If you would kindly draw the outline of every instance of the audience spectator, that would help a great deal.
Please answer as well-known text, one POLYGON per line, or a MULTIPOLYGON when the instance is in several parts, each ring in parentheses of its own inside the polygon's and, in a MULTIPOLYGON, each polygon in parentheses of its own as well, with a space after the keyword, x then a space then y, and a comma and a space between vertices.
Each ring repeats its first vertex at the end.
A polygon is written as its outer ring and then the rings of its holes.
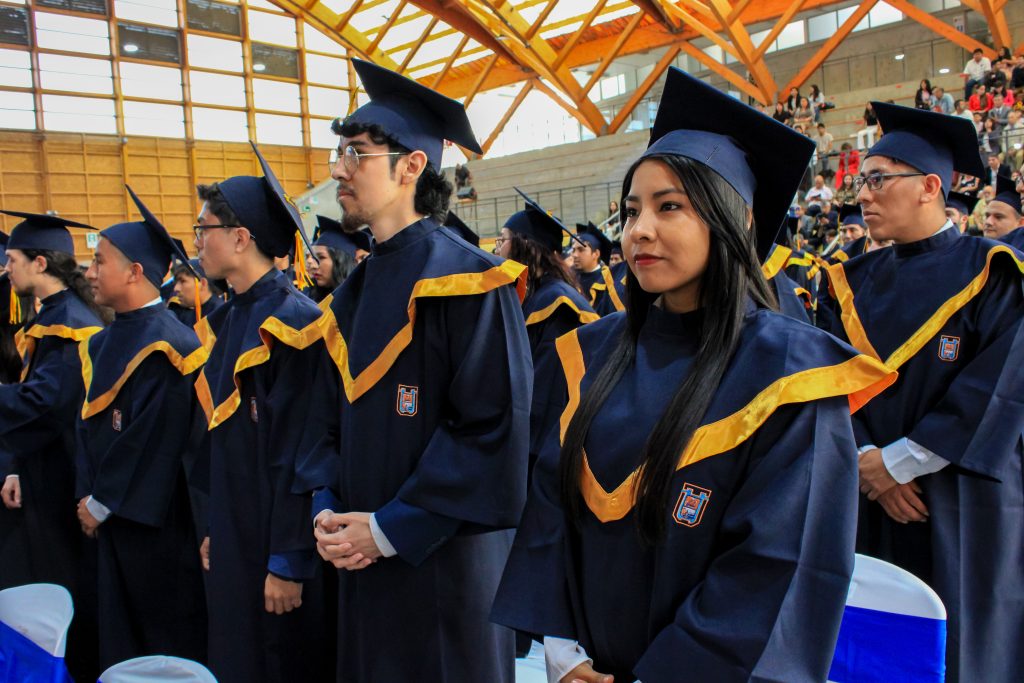
POLYGON ((955 110, 953 115, 973 121, 973 113, 966 106, 966 101, 962 99, 956 101, 954 106, 955 110))
POLYGON ((987 165, 983 179, 984 185, 992 185, 994 188, 997 184, 997 176, 1002 175, 1008 177, 1012 174, 1009 166, 1002 163, 999 153, 989 153, 987 157, 987 165))
POLYGON ((821 112, 832 108, 835 106, 826 100, 822 92, 816 84, 811 84, 811 91, 809 99, 814 113, 814 119, 817 123, 820 119, 821 112))
POLYGON ((837 187, 839 187, 846 175, 857 176, 859 172, 860 153, 848 142, 844 142, 841 146, 839 156, 837 175, 837 187))
POLYGON ((1004 103, 1009 107, 1012 107, 1015 103, 1016 99, 1012 91, 1007 89, 1004 85, 998 85, 993 88, 989 89, 989 91, 993 99, 993 107, 996 107, 996 98, 1002 95, 1004 103))
POLYGON ((857 199, 858 191, 853 187, 854 174, 847 173, 842 176, 841 184, 835 193, 834 200, 839 207, 857 204, 857 199))
POLYGON ((1001 154, 1002 150, 1001 145, 1002 139, 1001 129, 992 117, 985 117, 982 130, 979 133, 979 147, 982 153, 987 154, 1001 154))
POLYGON ((976 133, 980 135, 984 125, 985 115, 981 112, 974 111, 976 112, 972 112, 972 121, 975 127, 976 133))
POLYGON ((968 108, 973 112, 987 113, 993 106, 993 99, 991 93, 987 92, 986 86, 982 84, 975 86, 974 92, 969 99, 968 108))
POLYGON ((816 175, 814 179, 814 185, 806 192, 805 199, 808 205, 816 205, 823 208, 823 205, 831 201, 834 195, 832 189, 826 186, 822 175, 816 175))
POLYGON ((798 88, 794 87, 791 88, 788 96, 785 102, 785 106, 788 111, 792 113, 798 108, 801 96, 798 88))
POLYGON ((793 126, 801 125, 808 129, 812 124, 814 117, 814 112, 807 97, 800 97, 798 107, 793 113, 793 126))
POLYGON ((864 127, 857 132, 857 145, 858 149, 868 150, 874 144, 877 131, 878 122, 870 101, 866 105, 863 116, 863 121, 864 127))
POLYGON ((818 163, 818 173, 827 179, 832 176, 829 156, 832 154, 834 137, 827 132, 825 123, 818 123, 816 127, 817 131, 817 135, 812 138, 816 144, 816 152, 818 163))
POLYGON ((1009 115, 1012 110, 1012 106, 1005 102, 1003 94, 995 94, 993 97, 993 107, 988 113, 988 118, 994 120, 997 126, 1001 129, 1007 125, 1009 115))
POLYGON ((613 200, 610 200, 608 209, 607 226, 610 229, 618 226, 620 221, 620 210, 617 202, 613 200))
POLYGON ((1009 80, 1007 75, 1004 71, 1005 65, 1001 57, 992 63, 992 68, 986 75, 983 82, 986 87, 990 92, 999 87, 1005 88, 1009 80))
POLYGON ((792 115, 783 102, 777 102, 775 105, 775 109, 771 117, 782 124, 789 125, 792 119, 792 115))
POLYGON ((991 69, 991 64, 989 59, 984 57, 982 49, 978 48, 973 51, 972 57, 965 65, 962 75, 966 80, 964 98, 967 99, 973 94, 975 86, 982 83, 986 75, 991 69))
POLYGON ((994 193, 993 187, 989 185, 985 185, 979 195, 978 200, 971 214, 969 225, 980 230, 981 226, 984 224, 985 216, 985 212, 988 202, 992 200, 994 193))
POLYGON ((980 185, 980 181, 977 177, 966 174, 960 174, 958 183, 954 186, 954 190, 961 193, 977 196, 980 185))
POLYGON ((1015 98, 1019 99, 1024 92, 1024 50, 1021 55, 1018 55, 1012 68, 1010 80, 1008 86, 1009 90, 1014 92, 1015 98))
POLYGON ((920 83, 915 95, 915 108, 925 110, 931 110, 933 99, 933 92, 931 82, 927 79, 923 79, 920 83))
POLYGON ((953 114, 955 110, 954 100, 950 94, 946 93, 944 88, 937 85, 934 89, 932 99, 932 109, 937 112, 949 115, 953 114))

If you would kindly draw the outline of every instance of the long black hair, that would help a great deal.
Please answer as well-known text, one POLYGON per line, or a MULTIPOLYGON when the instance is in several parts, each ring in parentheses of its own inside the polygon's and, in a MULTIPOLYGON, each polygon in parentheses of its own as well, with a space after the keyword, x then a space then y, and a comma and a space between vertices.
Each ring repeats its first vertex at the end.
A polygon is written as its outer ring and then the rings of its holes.
MULTIPOLYGON (((680 457, 704 417, 738 344, 748 299, 761 307, 777 309, 777 304, 762 273, 756 252, 753 226, 748 229, 750 210, 742 198, 716 173, 699 163, 674 155, 659 155, 638 159, 625 175, 620 206, 624 207, 634 173, 643 161, 656 160, 665 163, 679 178, 693 207, 710 231, 709 258, 699 286, 699 307, 702 311, 699 327, 699 347, 690 374, 685 378, 651 432, 644 447, 635 488, 636 520, 641 540, 655 545, 664 535, 666 511, 670 503, 670 485, 680 457)), ((581 517, 579 481, 583 463, 585 441, 595 417, 624 373, 634 363, 638 338, 649 311, 659 295, 644 291, 632 271, 628 271, 626 289, 627 325, 607 360, 584 395, 568 426, 561 452, 561 495, 569 522, 578 527, 581 517)), ((622 222, 627 226, 626 208, 622 208, 622 222)))
POLYGON ((355 259, 343 250, 331 247, 325 247, 332 264, 332 272, 331 279, 328 285, 322 287, 315 283, 308 292, 309 296, 318 303, 340 286, 357 265, 355 259))
POLYGON ((110 309, 100 306, 94 301, 92 289, 73 256, 64 252, 48 250, 26 249, 22 252, 30 261, 39 256, 46 258, 47 266, 44 272, 59 280, 69 289, 105 324, 109 324, 113 319, 113 313, 110 309))
POLYGON ((513 233, 510 243, 509 258, 528 267, 527 296, 532 295, 544 279, 551 277, 562 281, 574 289, 579 289, 577 284, 576 277, 568 271, 559 253, 545 248, 535 241, 529 239, 518 233, 513 233))

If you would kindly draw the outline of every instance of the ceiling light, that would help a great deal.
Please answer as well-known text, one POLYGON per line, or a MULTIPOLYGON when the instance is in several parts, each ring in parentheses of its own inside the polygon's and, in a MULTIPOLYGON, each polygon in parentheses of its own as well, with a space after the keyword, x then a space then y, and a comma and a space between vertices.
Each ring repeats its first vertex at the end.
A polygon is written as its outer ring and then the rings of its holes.
POLYGON ((905 55, 904 53, 899 53, 894 56, 895 61, 900 61, 904 59, 905 55))
POLYGON ((123 51, 126 53, 134 53, 138 52, 139 48, 136 44, 130 43, 126 43, 123 47, 123 51))
POLYGON ((265 71, 266 67, 264 64, 260 63, 254 63, 253 66, 253 71, 257 72, 261 72, 265 71))
POLYGON ((950 69, 948 68, 943 68, 939 69, 939 71, 940 74, 946 74, 950 73, 950 69))

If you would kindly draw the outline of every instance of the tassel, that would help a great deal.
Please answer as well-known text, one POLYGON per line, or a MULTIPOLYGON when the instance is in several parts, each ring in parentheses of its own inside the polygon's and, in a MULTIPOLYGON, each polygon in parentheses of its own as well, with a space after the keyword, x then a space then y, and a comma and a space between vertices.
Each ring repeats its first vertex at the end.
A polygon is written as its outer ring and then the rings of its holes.
POLYGON ((295 274, 295 287, 301 291, 306 288, 312 286, 313 282, 308 273, 303 245, 303 241, 300 235, 296 231, 295 238, 295 256, 293 265, 295 274))
POLYGON ((22 314, 20 297, 18 296, 13 287, 11 287, 10 292, 9 315, 9 323, 13 325, 18 324, 22 321, 22 314))
POLYGON ((195 286, 195 308, 196 324, 198 324, 202 318, 202 308, 200 288, 201 283, 199 278, 194 278, 195 286))

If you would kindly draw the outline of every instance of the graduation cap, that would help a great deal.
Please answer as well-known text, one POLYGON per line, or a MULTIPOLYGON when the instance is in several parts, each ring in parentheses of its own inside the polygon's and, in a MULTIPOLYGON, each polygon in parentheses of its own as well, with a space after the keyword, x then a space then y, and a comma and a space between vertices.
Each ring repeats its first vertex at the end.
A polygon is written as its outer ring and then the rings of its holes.
POLYGON ((1020 194, 1016 190, 1015 183, 1012 179, 1002 175, 998 175, 995 188, 996 196, 990 201, 995 201, 1005 203, 1015 210, 1018 215, 1022 214, 1022 203, 1020 194))
POLYGON ((862 207, 858 204, 851 205, 845 204, 841 206, 839 214, 841 225, 857 225, 866 229, 866 226, 862 214, 862 207))
POLYGON ((479 247, 480 241, 479 236, 464 223, 454 212, 449 210, 444 225, 459 235, 462 239, 476 247, 479 247))
POLYGON ((358 250, 369 252, 371 248, 370 239, 364 232, 346 233, 338 220, 317 214, 318 228, 312 244, 342 251, 355 259, 358 250))
POLYGON ((4 214, 22 218, 22 222, 15 226, 9 237, 5 250, 15 249, 24 250, 43 250, 59 252, 74 255, 74 243, 68 228, 72 227, 93 230, 97 229, 85 224, 46 214, 37 214, 5 210, 0 210, 4 214))
POLYGON ((983 175, 984 167, 979 150, 977 133, 972 122, 962 118, 883 102, 871 102, 884 134, 868 151, 866 157, 884 156, 909 165, 924 173, 937 175, 940 179, 945 194, 950 190, 954 171, 978 177, 983 175))
POLYGON ((301 217, 296 207, 288 200, 287 195, 273 171, 254 143, 250 142, 262 169, 263 177, 245 176, 236 176, 217 183, 221 193, 243 226, 249 229, 257 243, 264 252, 278 258, 288 255, 297 245, 296 231, 309 248, 309 244, 304 231, 301 217))
POLYGON ((972 213, 978 201, 978 196, 952 191, 947 194, 946 201, 946 206, 957 210, 963 215, 968 215, 972 213))
POLYGON ((591 246, 591 248, 600 252, 600 259, 606 263, 609 261, 612 249, 612 241, 596 226, 591 221, 586 224, 576 223, 577 236, 584 242, 591 246))
POLYGON ((612 240, 611 255, 617 254, 621 256, 623 255, 622 245, 620 240, 612 240))
MULTIPOLYGON (((132 189, 126 185, 127 190, 141 215, 143 221, 119 223, 102 230, 100 234, 118 249, 130 262, 142 264, 144 276, 159 290, 174 257, 192 269, 188 257, 180 246, 181 242, 173 239, 155 216, 144 204, 132 189)), ((194 277, 200 277, 193 270, 194 277)))
POLYGON ((809 138, 734 98, 674 67, 670 67, 648 147, 642 158, 658 155, 679 155, 703 164, 720 175, 743 199, 753 211, 758 256, 763 261, 770 250, 814 151, 815 143, 809 138))
POLYGON ((9 236, 5 232, 0 231, 0 266, 6 266, 8 261, 6 253, 6 247, 9 240, 9 236))
POLYGON ((525 209, 515 213, 505 222, 504 226, 514 233, 519 234, 538 243, 543 247, 560 253, 565 233, 572 239, 580 240, 556 218, 551 215, 516 186, 515 189, 525 201, 525 209))
POLYGON ((436 170, 440 170, 444 141, 449 140, 479 154, 483 153, 473 132, 464 107, 461 103, 394 72, 367 61, 352 59, 352 63, 370 100, 346 118, 344 123, 377 124, 393 139, 409 150, 421 150, 427 155, 428 161, 436 170))

